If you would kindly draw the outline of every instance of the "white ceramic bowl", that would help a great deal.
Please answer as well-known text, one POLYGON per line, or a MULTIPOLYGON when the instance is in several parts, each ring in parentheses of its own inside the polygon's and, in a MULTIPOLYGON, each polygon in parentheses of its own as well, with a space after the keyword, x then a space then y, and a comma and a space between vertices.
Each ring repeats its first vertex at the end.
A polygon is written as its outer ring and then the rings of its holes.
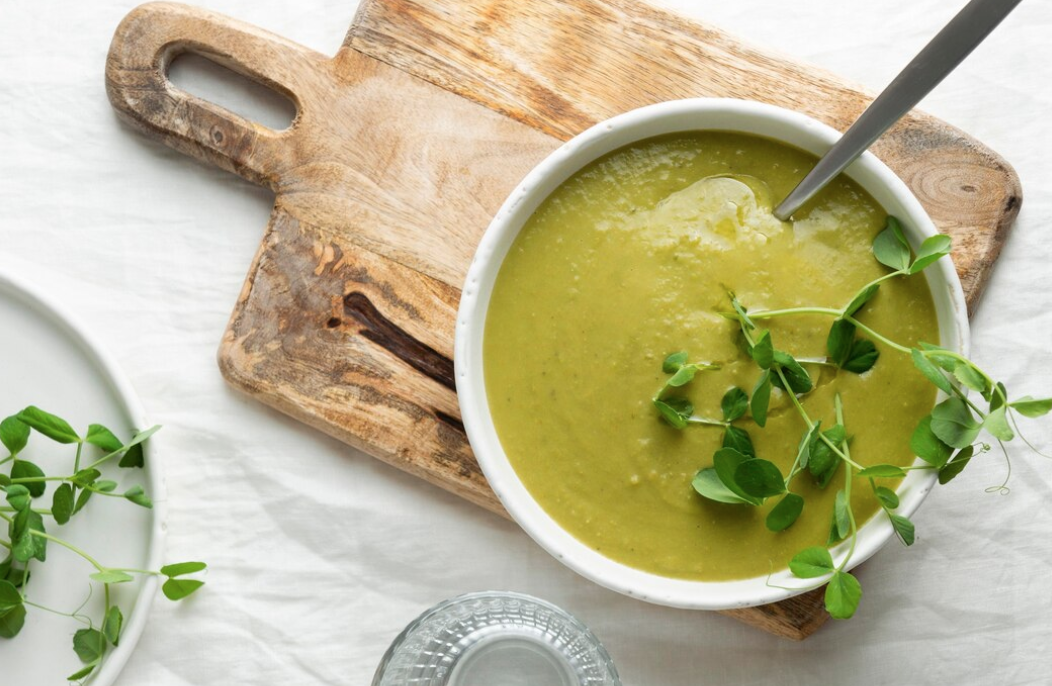
MULTIPOLYGON (((566 143, 534 168, 507 199, 485 232, 468 273, 458 313, 455 344, 455 373, 461 411, 469 440, 491 487, 511 515, 528 534, 557 559, 584 576, 612 590, 659 604, 692 609, 729 609, 775 602, 807 589, 786 570, 771 575, 730 582, 702 582, 669 578, 632 568, 601 555, 562 529, 536 502, 518 478, 501 445, 489 411, 483 372, 483 339, 485 319, 494 283, 508 250, 528 218, 557 186, 590 162, 627 144, 658 135, 680 132, 714 130, 753 134, 781 141, 820 156, 841 136, 837 131, 802 114, 757 102, 723 99, 690 99, 657 104, 634 110, 597 124, 566 143), (795 587, 801 590, 786 590, 777 586, 795 587)), ((869 192, 888 213, 901 219, 913 248, 937 230, 905 183, 868 151, 847 169, 848 176, 869 192)), ((935 303, 942 346, 967 354, 969 335, 967 311, 961 286, 950 259, 944 258, 924 271, 935 303)), ((860 529, 850 567, 866 560, 894 535, 887 517, 875 517, 860 529)), ((899 488, 901 514, 911 516, 936 481, 933 470, 912 471, 899 488)), ((848 551, 844 543, 833 551, 838 563, 848 551)))

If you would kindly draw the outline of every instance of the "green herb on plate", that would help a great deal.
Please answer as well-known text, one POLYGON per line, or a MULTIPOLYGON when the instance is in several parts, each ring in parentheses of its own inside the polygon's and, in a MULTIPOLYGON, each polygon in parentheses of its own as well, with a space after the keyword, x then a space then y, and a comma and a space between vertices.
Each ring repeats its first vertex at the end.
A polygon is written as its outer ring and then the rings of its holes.
POLYGON ((7 523, 7 538, 0 537, 0 632, 0 638, 12 639, 22 631, 29 607, 68 616, 86 626, 73 633, 73 649, 84 666, 68 677, 71 682, 85 679, 100 665, 109 647, 119 645, 124 621, 123 611, 111 599, 110 585, 131 582, 138 575, 164 577, 162 591, 170 600, 179 600, 190 595, 203 585, 204 581, 185 577, 207 569, 203 562, 189 562, 167 565, 156 571, 106 566, 73 543, 52 533, 80 514, 90 499, 97 496, 121 499, 140 507, 152 508, 153 502, 140 484, 123 488, 116 480, 104 479, 100 467, 116 459, 119 468, 127 470, 144 467, 143 443, 160 428, 156 426, 137 433, 125 443, 103 425, 91 424, 82 437, 65 420, 33 406, 0 421, 0 441, 9 453, 0 463, 9 466, 6 474, 0 470, 0 489, 6 497, 0 503, 0 519, 7 523), (49 544, 64 547, 87 561, 95 569, 88 579, 103 586, 104 610, 100 617, 90 617, 77 610, 66 612, 44 606, 31 598, 31 583, 34 567, 46 563, 49 544), (69 474, 48 476, 35 462, 20 457, 34 432, 59 444, 76 446, 69 474), (51 495, 50 508, 44 504, 47 483, 57 484, 51 495))

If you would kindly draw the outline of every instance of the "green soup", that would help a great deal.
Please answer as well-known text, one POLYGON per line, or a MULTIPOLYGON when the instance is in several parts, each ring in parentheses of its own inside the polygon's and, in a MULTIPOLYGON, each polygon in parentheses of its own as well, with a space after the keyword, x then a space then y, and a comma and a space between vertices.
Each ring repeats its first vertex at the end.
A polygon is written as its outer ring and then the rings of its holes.
MULTIPOLYGON (((659 575, 695 580, 732 580, 784 569, 792 555, 808 546, 826 544, 835 494, 843 483, 843 468, 823 491, 803 472, 792 486, 808 502, 793 527, 776 534, 765 529, 764 519, 777 498, 760 507, 714 503, 699 496, 690 485, 698 470, 710 466, 723 437, 718 426, 676 430, 660 420, 650 398, 666 379, 660 364, 670 352, 689 350, 690 359, 719 362, 721 370, 701 373, 685 390, 699 415, 719 418, 721 397, 733 385, 751 392, 760 370, 739 351, 737 324, 718 314, 729 309, 728 289, 752 310, 805 306, 842 307, 858 288, 887 272, 872 258, 871 241, 884 225, 886 214, 858 185, 841 176, 788 225, 774 219, 770 203, 785 196, 814 164, 813 156, 771 140, 724 132, 667 135, 624 147, 583 168, 549 196, 525 225, 501 267, 488 310, 484 338, 484 375, 491 413, 504 450, 526 488, 546 512, 577 539, 613 560, 659 575)), ((858 375, 820 366, 808 367, 817 387, 802 400, 812 419, 833 426, 834 391, 841 393, 853 459, 862 464, 913 462, 909 440, 916 423, 934 404, 934 389, 913 369, 910 358, 878 345, 882 357, 871 371, 858 375)), ((858 316, 869 325, 898 342, 939 341, 934 307, 924 277, 889 280, 858 316)), ((785 394, 775 391, 766 428, 760 430, 748 417, 736 422, 751 433, 757 454, 789 472, 804 425, 785 394)), ((800 357, 823 357, 831 318, 812 315, 767 321, 776 347, 800 357)), ((879 508, 868 488, 854 488, 851 503, 860 525, 879 508)))

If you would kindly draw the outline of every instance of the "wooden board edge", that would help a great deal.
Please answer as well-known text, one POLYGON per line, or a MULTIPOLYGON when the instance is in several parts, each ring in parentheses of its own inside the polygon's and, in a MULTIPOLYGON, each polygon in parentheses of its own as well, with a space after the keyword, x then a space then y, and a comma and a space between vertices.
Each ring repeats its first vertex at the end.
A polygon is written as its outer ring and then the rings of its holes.
POLYGON ((256 384, 249 369, 241 365, 235 350, 236 342, 225 335, 217 353, 217 361, 223 378, 231 387, 254 400, 262 403, 367 455, 478 506, 484 510, 505 519, 510 519, 508 513, 494 501, 481 496, 478 492, 461 488, 454 482, 437 479, 434 473, 420 469, 415 469, 412 464, 401 459, 397 453, 387 453, 364 441, 353 432, 340 430, 321 413, 312 412, 290 401, 282 393, 266 391, 256 384))
POLYGON ((820 587, 775 603, 746 608, 718 611, 721 614, 778 637, 795 641, 802 641, 812 635, 831 618, 824 606, 825 587, 820 587))
POLYGON ((389 465, 423 480, 506 519, 511 519, 492 491, 479 491, 464 487, 461 483, 422 468, 405 459, 396 451, 388 451, 364 440, 352 431, 342 429, 325 414, 311 406, 297 404, 281 393, 281 386, 270 388, 260 383, 251 365, 241 353, 235 332, 260 272, 261 263, 270 248, 270 239, 280 218, 286 213, 276 201, 263 237, 250 265, 249 271, 216 353, 217 364, 225 381, 237 391, 389 465))
POLYGON ((997 169, 1003 176, 1005 198, 996 220, 986 237, 980 269, 974 274, 959 274, 965 294, 969 318, 974 318, 1005 244, 1010 235, 1023 203, 1024 195, 1022 183, 1017 171, 1007 160, 988 146, 951 124, 942 122, 947 127, 959 133, 961 137, 971 142, 976 151, 985 154, 989 165, 997 169))

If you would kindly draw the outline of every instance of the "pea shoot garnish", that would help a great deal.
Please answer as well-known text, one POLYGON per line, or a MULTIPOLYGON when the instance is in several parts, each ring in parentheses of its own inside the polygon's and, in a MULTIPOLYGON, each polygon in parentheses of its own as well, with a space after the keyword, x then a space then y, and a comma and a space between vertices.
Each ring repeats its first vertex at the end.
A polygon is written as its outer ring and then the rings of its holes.
POLYGON ((156 426, 137 433, 125 443, 103 425, 91 424, 82 437, 64 419, 31 406, 0 421, 0 441, 10 454, 0 460, 0 466, 9 465, 8 473, 0 472, 0 489, 6 497, 0 504, 0 519, 7 523, 7 538, 0 537, 0 638, 14 639, 23 628, 29 607, 67 616, 85 625, 73 634, 73 649, 84 666, 68 678, 71 682, 85 679, 100 665, 109 647, 119 645, 124 619, 122 609, 111 601, 110 585, 133 581, 137 574, 165 577, 161 592, 172 601, 187 597, 203 585, 204 581, 184 577, 207 569, 203 562, 190 562, 168 565, 156 571, 106 566, 72 543, 48 531, 47 517, 59 528, 79 514, 94 496, 123 499, 139 507, 152 508, 153 502, 141 486, 134 485, 122 490, 117 481, 104 478, 100 467, 115 460, 121 469, 141 468, 145 465, 143 443, 161 427, 156 426), (32 599, 30 590, 33 568, 46 562, 49 544, 64 547, 87 561, 94 569, 88 580, 89 598, 94 584, 102 584, 105 602, 102 616, 93 618, 81 612, 83 607, 69 612, 47 607, 32 599), (76 446, 70 474, 50 477, 34 462, 21 456, 34 432, 57 443, 76 446), (58 483, 52 492, 50 508, 38 505, 45 498, 47 482, 58 483))
MULTIPOLYGON (((824 490, 841 468, 846 472, 842 487, 835 494, 826 545, 807 547, 787 562, 794 577, 826 586, 825 605, 832 618, 847 619, 855 614, 863 593, 858 579, 846 571, 857 542, 858 525, 850 505, 853 486, 869 488, 900 541, 907 547, 915 542, 915 524, 898 512, 899 496, 876 479, 904 477, 911 470, 935 470, 942 485, 959 475, 975 457, 991 451, 991 446, 978 440, 983 430, 992 437, 1008 460, 1007 443, 1017 438, 1036 450, 1019 432, 1018 417, 1037 418, 1052 411, 1052 398, 1010 397, 1004 384, 996 381, 967 358, 951 350, 922 342, 907 346, 886 337, 859 319, 861 309, 875 297, 884 281, 916 275, 950 252, 951 240, 943 234, 927 238, 913 255, 899 222, 891 216, 872 244, 873 257, 891 270, 858 290, 842 308, 799 307, 777 310, 749 310, 732 291, 728 293, 730 309, 719 314, 736 323, 742 352, 761 373, 751 392, 732 386, 721 399, 721 418, 696 417, 691 402, 675 392, 695 379, 697 371, 719 368, 709 363, 688 363, 687 352, 675 352, 664 361, 663 371, 671 376, 652 400, 661 419, 680 431, 692 425, 723 428, 722 446, 712 455, 711 466, 699 469, 691 484, 700 497, 729 505, 755 507, 774 502, 764 522, 768 530, 780 533, 795 524, 807 505, 805 498, 792 490, 795 479, 808 478, 824 490), (880 463, 864 466, 851 456, 851 437, 841 396, 833 393, 835 424, 827 428, 811 418, 807 405, 815 384, 807 367, 833 367, 838 373, 864 374, 880 362, 878 343, 890 351, 909 356, 918 372, 946 396, 916 425, 909 448, 924 463, 908 467, 880 463), (755 452, 749 430, 764 430, 773 393, 784 394, 801 420, 801 436, 788 474, 755 452), (781 349, 762 323, 773 318, 824 315, 833 319, 826 339, 826 358, 803 358, 781 349), (828 548, 846 541, 848 550, 838 565, 828 548), (982 401, 969 397, 968 390, 975 392, 982 401)), ((1007 481, 988 490, 1007 493, 1007 481)))

